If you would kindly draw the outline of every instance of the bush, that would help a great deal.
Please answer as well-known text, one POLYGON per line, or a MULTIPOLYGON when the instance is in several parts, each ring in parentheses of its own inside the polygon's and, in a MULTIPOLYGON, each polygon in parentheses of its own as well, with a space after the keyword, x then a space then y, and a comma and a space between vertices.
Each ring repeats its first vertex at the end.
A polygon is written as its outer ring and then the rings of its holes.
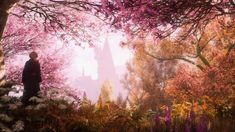
POLYGON ((192 103, 186 102, 182 104, 173 104, 172 107, 163 107, 158 112, 150 110, 144 111, 138 108, 130 109, 120 107, 114 103, 110 102, 100 107, 95 104, 93 104, 89 101, 80 101, 79 107, 73 103, 68 103, 68 101, 61 99, 54 99, 43 97, 40 98, 36 97, 30 98, 34 103, 26 107, 22 106, 19 98, 7 96, 11 88, 0 88, 1 93, 0 102, 0 131, 19 131, 54 132, 98 132, 107 132, 105 131, 114 132, 138 132, 161 131, 214 131, 212 132, 221 131, 234 131, 235 120, 232 115, 222 117, 216 116, 211 116, 207 113, 199 110, 201 109, 200 105, 192 107, 192 103))

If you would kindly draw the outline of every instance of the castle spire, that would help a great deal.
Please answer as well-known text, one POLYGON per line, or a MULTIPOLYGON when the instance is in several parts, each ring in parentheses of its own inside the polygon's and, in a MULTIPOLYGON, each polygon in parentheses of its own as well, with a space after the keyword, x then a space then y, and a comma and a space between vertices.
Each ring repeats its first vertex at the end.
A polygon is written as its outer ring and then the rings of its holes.
POLYGON ((108 39, 108 34, 105 39, 104 44, 102 49, 102 53, 105 58, 108 59, 109 62, 112 63, 113 63, 112 55, 111 50, 108 39))
POLYGON ((98 81, 99 79, 101 83, 102 82, 108 79, 114 77, 112 76, 116 76, 114 63, 113 60, 110 46, 109 45, 108 38, 108 34, 105 39, 104 43, 101 50, 97 53, 96 51, 96 58, 98 66, 97 72, 98 74, 98 81))

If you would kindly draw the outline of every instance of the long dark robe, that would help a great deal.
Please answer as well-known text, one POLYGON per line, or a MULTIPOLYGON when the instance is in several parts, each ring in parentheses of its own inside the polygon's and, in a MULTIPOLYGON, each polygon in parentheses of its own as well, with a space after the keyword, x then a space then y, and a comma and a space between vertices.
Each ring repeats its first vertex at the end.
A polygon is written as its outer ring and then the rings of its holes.
POLYGON ((30 97, 37 96, 37 94, 40 90, 41 75, 40 66, 39 62, 38 61, 34 61, 30 59, 31 60, 27 61, 24 67, 22 78, 22 81, 24 85, 24 90, 23 94, 22 101, 25 105, 28 105, 30 97))

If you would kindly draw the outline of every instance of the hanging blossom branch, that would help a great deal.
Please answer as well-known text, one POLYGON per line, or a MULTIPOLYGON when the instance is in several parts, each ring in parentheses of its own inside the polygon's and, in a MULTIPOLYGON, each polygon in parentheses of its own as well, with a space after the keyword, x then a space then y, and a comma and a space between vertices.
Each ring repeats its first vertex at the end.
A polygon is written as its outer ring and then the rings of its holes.
POLYGON ((64 19, 66 19, 66 13, 65 15, 62 11, 58 11, 55 9, 59 9, 59 6, 55 4, 47 4, 40 2, 39 2, 26 1, 22 3, 18 3, 16 7, 17 7, 16 11, 10 12, 10 14, 14 15, 20 18, 20 17, 24 17, 32 19, 35 21, 40 22, 42 22, 45 27, 45 29, 48 29, 49 27, 54 30, 58 28, 64 29, 67 26, 61 21, 64 19), (60 18, 62 19, 59 19, 60 18))
POLYGON ((61 29, 66 29, 68 25, 63 21, 70 21, 70 11, 82 14, 81 12, 91 11, 94 9, 98 10, 99 5, 94 2, 82 0, 76 0, 72 1, 64 0, 60 1, 54 0, 21 0, 23 1, 16 2, 10 10, 8 11, 9 13, 18 17, 24 17, 32 19, 35 21, 42 22, 47 29, 54 30, 59 28, 61 29))
MULTIPOLYGON (((72 2, 66 0, 62 1, 48 0, 49 1, 37 0, 34 1, 30 0, 25 0, 19 2, 12 7, 8 12, 10 12, 9 19, 13 19, 12 16, 17 16, 19 19, 24 21, 23 24, 28 23, 24 26, 35 24, 34 25, 39 27, 43 29, 44 27, 44 32, 49 33, 60 38, 63 42, 67 43, 72 41, 78 45, 87 44, 92 47, 94 45, 94 41, 99 35, 99 33, 104 25, 101 21, 93 20, 87 16, 86 11, 91 13, 92 6, 96 7, 99 6, 91 3, 93 2, 85 1, 80 1, 76 0, 72 2), (72 8, 76 6, 76 9, 72 8)), ((4 36, 9 36, 10 34, 5 32, 4 36)), ((14 32, 22 32, 18 31, 14 30, 14 32)), ((3 37, 4 39, 7 37, 3 37)))
POLYGON ((178 28, 186 25, 190 25, 192 27, 187 31, 190 33, 194 32, 196 28, 206 24, 211 20, 219 16, 230 15, 235 15, 235 5, 233 0, 207 0, 209 1, 201 0, 141 0, 112 0, 114 1, 106 0, 101 0, 102 4, 101 13, 104 14, 108 21, 109 21, 118 28, 125 28, 126 31, 131 30, 134 26, 142 30, 139 31, 153 31, 153 35, 158 38, 165 37, 172 33, 178 28))

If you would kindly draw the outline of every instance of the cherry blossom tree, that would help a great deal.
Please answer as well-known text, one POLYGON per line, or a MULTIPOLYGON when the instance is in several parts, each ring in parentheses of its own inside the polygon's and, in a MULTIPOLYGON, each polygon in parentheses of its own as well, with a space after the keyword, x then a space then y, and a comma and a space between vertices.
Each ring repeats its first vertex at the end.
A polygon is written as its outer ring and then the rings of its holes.
POLYGON ((126 32, 130 32, 130 34, 142 33, 142 31, 150 31, 156 37, 161 38, 167 36, 173 32, 178 28, 187 25, 191 26, 190 27, 187 33, 191 33, 196 29, 201 27, 205 25, 210 21, 220 16, 229 16, 233 17, 235 12, 235 2, 232 0, 207 0, 209 1, 201 0, 112 0, 114 1, 108 0, 101 0, 102 4, 102 9, 101 7, 102 12, 115 27, 125 29, 126 32))
POLYGON ((28 54, 29 51, 35 50, 42 54, 40 59, 42 68, 43 76, 43 80, 42 85, 44 88, 53 87, 63 87, 60 85, 63 85, 65 80, 59 71, 69 62, 65 62, 66 59, 63 53, 58 53, 58 51, 47 51, 48 47, 59 45, 57 43, 58 40, 63 42, 64 47, 60 52, 67 49, 65 46, 72 43, 82 47, 87 45, 94 46, 96 40, 99 35, 99 32, 102 32, 102 22, 98 21, 92 16, 83 12, 78 8, 74 9, 70 6, 64 5, 58 6, 62 3, 59 3, 53 6, 49 4, 45 8, 46 12, 43 12, 44 7, 37 9, 39 5, 44 5, 43 1, 36 3, 32 1, 31 2, 27 1, 30 3, 24 3, 20 2, 12 9, 7 12, 11 14, 8 17, 8 21, 5 27, 4 35, 1 41, 4 50, 4 54, 6 62, 7 78, 10 79, 19 84, 21 82, 20 78, 22 70, 22 66, 15 68, 11 63, 16 55, 23 54, 28 54), (34 10, 26 9, 25 4, 34 10), (47 17, 53 17, 51 18, 45 18, 47 17))
MULTIPOLYGON (((208 25, 202 33, 197 35, 200 41, 199 43, 195 43, 194 52, 199 53, 196 51, 201 50, 201 55, 203 55, 203 59, 195 53, 194 58, 194 62, 198 65, 203 66, 203 70, 198 70, 188 65, 182 65, 178 68, 178 72, 174 78, 172 79, 167 88, 168 94, 176 100, 180 102, 180 100, 185 100, 194 101, 205 100, 211 105, 218 110, 220 107, 227 106, 231 107, 234 103, 234 50, 235 35, 234 32, 234 20, 227 17, 223 19, 219 19, 215 20, 208 25)), ((191 43, 194 39, 190 37, 186 38, 186 42, 191 43)), ((185 52, 184 55, 190 55, 189 52, 185 52)))
POLYGON ((91 7, 95 8, 98 5, 91 1, 77 0, 70 2, 72 1, 64 0, 35 0, 3 0, 0 2, 1 16, 2 16, 1 23, 0 31, 1 31, 0 38, 2 37, 3 31, 7 21, 9 13, 19 17, 27 17, 40 22, 44 24, 44 26, 47 26, 55 28, 62 28, 66 26, 63 21, 64 20, 69 18, 67 13, 72 10, 72 9, 77 11, 78 14, 82 11, 91 11, 91 7))
MULTIPOLYGON (((64 75, 63 76, 63 72, 66 67, 72 63, 66 58, 65 57, 66 54, 73 55, 68 53, 68 52, 72 52, 71 51, 64 49, 57 49, 46 47, 47 48, 40 47, 34 50, 39 53, 39 60, 41 67, 42 81, 41 85, 42 89, 46 89, 55 87, 57 88, 61 88, 66 86, 67 77, 66 79, 64 75)), ((7 80, 9 80, 14 83, 18 85, 21 85, 21 79, 24 63, 22 58, 29 58, 28 55, 29 51, 21 51, 23 52, 18 52, 18 53, 5 58, 7 60, 5 61, 6 67, 6 72, 7 80)))
MULTIPOLYGON (((8 37, 14 37, 14 39, 16 35, 22 35, 23 40, 31 41, 35 40, 32 37, 36 37, 38 34, 37 30, 44 29, 46 33, 56 34, 64 40, 68 42, 72 39, 80 44, 85 41, 85 42, 92 46, 93 45, 92 41, 93 35, 89 34, 90 29, 98 28, 93 23, 83 17, 81 12, 91 11, 91 7, 95 7, 97 6, 94 2, 90 1, 84 1, 76 0, 72 2, 66 0, 62 1, 52 0, 2 0, 0 3, 0 10, 1 14, 0 25, 0 37, 1 43, 5 43, 1 41, 8 37), (40 24, 33 28, 35 32, 33 36, 30 35, 30 33, 28 34, 29 38, 24 37, 28 32, 28 28, 24 28, 27 30, 19 29, 18 31, 12 32, 14 29, 14 25, 6 30, 5 26, 7 25, 7 20, 10 21, 9 19, 13 15, 25 21, 27 17, 27 22, 20 26, 29 24, 32 25, 31 23, 35 23, 40 24), (10 13, 10 17, 9 16, 10 13)), ((4 59, 2 49, 1 52, 1 75, 2 73, 1 79, 4 83, 5 78, 4 73, 4 59)), ((22 45, 17 47, 19 47, 23 49, 28 47, 22 45)), ((13 23, 16 23, 18 20, 14 19, 13 23)), ((18 27, 21 25, 17 25, 18 27)))
POLYGON ((217 66, 215 65, 211 66, 211 68, 207 68, 205 72, 199 72, 192 69, 186 66, 184 66, 180 67, 178 72, 174 79, 173 79, 172 83, 169 83, 167 90, 166 88, 167 93, 177 101, 180 102, 183 100, 194 101, 198 101, 205 100, 210 106, 211 104, 213 108, 218 109, 221 107, 226 106, 230 106, 235 103, 234 102, 234 84, 235 86, 234 77, 234 70, 235 72, 234 65, 234 51, 232 51, 229 55, 229 56, 221 60, 217 66))

